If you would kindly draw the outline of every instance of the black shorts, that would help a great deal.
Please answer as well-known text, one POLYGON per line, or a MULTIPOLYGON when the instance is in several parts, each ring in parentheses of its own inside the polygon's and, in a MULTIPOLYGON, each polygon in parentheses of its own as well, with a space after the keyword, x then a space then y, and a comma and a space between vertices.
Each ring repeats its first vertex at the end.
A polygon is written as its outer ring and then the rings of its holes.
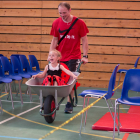
MULTIPOLYGON (((72 60, 61 62, 64 63, 68 66, 69 70, 73 72, 77 72, 77 68, 78 68, 81 62, 81 59, 70 59, 72 60)), ((80 70, 80 68, 78 72, 82 72, 80 70)))

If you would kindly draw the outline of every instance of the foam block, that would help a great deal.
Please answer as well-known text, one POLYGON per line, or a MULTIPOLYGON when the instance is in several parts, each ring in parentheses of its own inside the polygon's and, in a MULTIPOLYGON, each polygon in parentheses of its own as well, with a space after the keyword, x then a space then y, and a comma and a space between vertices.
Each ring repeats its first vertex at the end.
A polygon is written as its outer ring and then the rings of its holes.
MULTIPOLYGON (((123 132, 131 132, 140 133, 140 114, 136 114, 136 113, 134 114, 130 113, 132 114, 128 113, 120 113, 120 122, 122 126, 120 127, 120 131, 123 132)), ((110 112, 108 112, 94 124, 92 125, 92 129, 95 130, 111 131, 113 131, 113 127, 114 123, 112 118, 110 112)), ((117 127, 116 130, 117 132, 117 127)))

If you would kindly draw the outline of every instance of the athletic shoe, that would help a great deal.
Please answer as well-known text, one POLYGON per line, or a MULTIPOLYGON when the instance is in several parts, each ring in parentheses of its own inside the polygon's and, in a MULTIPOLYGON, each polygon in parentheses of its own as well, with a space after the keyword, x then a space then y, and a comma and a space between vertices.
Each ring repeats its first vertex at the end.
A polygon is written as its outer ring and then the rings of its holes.
POLYGON ((72 113, 73 111, 73 107, 71 103, 69 102, 67 102, 66 107, 64 111, 66 113, 72 113))

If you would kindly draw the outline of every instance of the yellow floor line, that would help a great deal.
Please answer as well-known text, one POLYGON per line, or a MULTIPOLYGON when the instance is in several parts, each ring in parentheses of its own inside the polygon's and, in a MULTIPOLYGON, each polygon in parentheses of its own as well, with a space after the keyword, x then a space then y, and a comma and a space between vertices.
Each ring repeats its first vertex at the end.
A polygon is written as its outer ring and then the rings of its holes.
POLYGON ((82 110, 78 113, 72 117, 68 120, 66 121, 58 127, 51 131, 42 137, 38 139, 41 140, 45 138, 51 134, 58 130, 62 127, 67 124, 71 121, 78 117, 79 116, 83 113, 90 108, 92 107, 90 106, 92 106, 104 97, 106 94, 105 95, 95 101, 82 110))
POLYGON ((140 137, 140 134, 137 135, 140 137))
MULTIPOLYGON (((5 110, 3 110, 4 112, 12 116, 19 118, 23 120, 37 124, 49 127, 57 129, 58 127, 53 126, 44 124, 42 123, 37 122, 27 119, 24 118, 11 113, 5 110)), ((87 133, 81 132, 81 134, 93 136, 106 138, 111 139, 113 138, 111 137, 110 137, 98 135, 87 133)), ((79 133, 79 131, 75 131, 67 129, 62 128, 58 128, 61 130, 75 133, 79 133)), ((117 138, 116 138, 116 140, 122 140, 117 138)))
POLYGON ((0 98, 2 98, 4 96, 8 95, 8 93, 1 95, 0 98))
MULTIPOLYGON (((96 103, 104 97, 107 93, 103 95, 103 96, 92 103, 85 108, 75 115, 68 120, 66 121, 58 127, 51 131, 42 137, 38 139, 41 140, 45 138, 51 134, 58 130, 62 127, 67 124, 71 121, 73 120, 79 116, 83 113, 90 108, 96 103)), ((114 91, 124 83, 122 82, 121 84, 116 87, 113 91, 114 91)))
MULTIPOLYGON (((51 131, 47 134, 44 136, 38 139, 41 140, 44 138, 45 138, 56 131, 57 130, 61 129, 62 130, 67 130, 62 128, 61 127, 67 124, 71 121, 79 116, 94 105, 96 103, 104 97, 107 93, 105 94, 100 98, 95 101, 82 110, 78 113, 68 120, 66 121, 58 127, 56 127, 40 123, 26 119, 13 114, 5 110, 3 110, 4 112, 11 115, 24 120, 27 121, 38 124, 50 127, 55 128, 55 129, 51 131)), ((96 136, 100 136, 98 135, 97 135, 85 133, 82 132, 82 134, 90 135, 94 136, 92 135, 96 136)), ((110 138, 111 137, 101 136, 100 137, 108 138, 112 139, 112 137, 110 138)), ((120 86, 122 85, 122 83, 114 89, 115 90, 120 86)), ((77 131, 68 130, 71 132, 73 132, 77 133, 77 131)), ((2 97, 4 96, 6 95, 2 95, 2 97)), ((117 139, 119 138, 114 138, 117 139)))
POLYGON ((125 109, 124 110, 122 105, 119 105, 121 109, 121 110, 123 113, 127 113, 127 111, 125 109))
POLYGON ((12 116, 19 118, 23 120, 37 124, 50 127, 55 128, 56 128, 56 127, 45 124, 37 122, 27 119, 24 118, 11 113, 3 109, 3 113, 4 112, 12 116))

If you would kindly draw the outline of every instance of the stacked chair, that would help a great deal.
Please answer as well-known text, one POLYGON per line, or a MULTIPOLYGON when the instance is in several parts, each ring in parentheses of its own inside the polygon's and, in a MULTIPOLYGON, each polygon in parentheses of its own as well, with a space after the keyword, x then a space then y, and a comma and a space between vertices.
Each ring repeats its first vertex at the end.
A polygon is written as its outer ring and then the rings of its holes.
POLYGON ((32 72, 37 72, 38 73, 42 72, 40 69, 39 64, 37 58, 33 55, 28 55, 30 64, 30 68, 32 72), (34 68, 35 68, 35 69, 34 70, 34 68))
POLYGON ((38 71, 33 71, 30 66, 28 61, 25 55, 20 55, 19 57, 21 65, 22 72, 28 74, 32 76, 33 75, 35 75, 39 73, 38 71))
MULTIPOLYGON (((15 75, 18 75, 22 77, 22 78, 21 85, 22 83, 24 78, 28 79, 32 76, 30 74, 24 73, 22 68, 21 65, 19 57, 19 55, 12 55, 10 56, 12 68, 14 72, 15 75)), ((30 94, 30 102, 32 100, 32 96, 30 94)), ((18 91, 17 94, 15 95, 18 95, 18 91)))
MULTIPOLYGON (((0 94, 0 96, 3 89, 4 88, 2 87, 6 87, 7 84, 9 86, 11 99, 12 103, 13 110, 14 108, 13 99, 11 89, 11 85, 12 79, 5 76, 4 71, 4 67, 2 65, 1 56, 0 59, 0 83, 1 87, 0 94), (6 85, 5 86, 2 86, 4 85, 2 84, 6 85)), ((0 105, 1 109, 0 107, 1 112, 3 112, 1 100, 1 97, 0 99, 0 105)))
MULTIPOLYGON (((20 93, 21 103, 23 106, 23 102, 21 90, 21 86, 23 79, 24 78, 28 79, 32 77, 32 75, 35 75, 41 72, 39 66, 38 62, 35 56, 33 55, 29 55, 29 57, 30 65, 25 55, 16 54, 12 54, 10 57, 10 62, 7 57, 6 57, 1 54, 0 55, 0 85, 5 84, 5 87, 9 86, 8 87, 10 91, 9 95, 11 96, 12 106, 14 110, 14 107, 12 93, 11 85, 12 81, 16 81, 17 79, 19 86, 17 92, 17 94, 20 93), (36 70, 33 70, 34 67, 36 67, 36 70)), ((0 109, 2 113, 2 109, 1 98, 0 100, 0 109)), ((30 102, 32 99, 32 97, 30 93, 30 102)), ((1 96, 1 91, 4 89, 2 88, 1 87, 0 94, 1 96)), ((27 91, 30 90, 27 86, 27 91)))
MULTIPOLYGON (((36 63, 34 63, 34 59, 31 59, 29 56, 30 64, 29 63, 27 57, 24 55, 18 55, 16 54, 14 55, 15 54, 11 55, 11 63, 14 56, 14 60, 17 58, 16 62, 17 61, 19 60, 20 66, 20 73, 25 74, 23 75, 28 75, 28 78, 32 77, 32 75, 35 75, 39 73, 40 71, 41 73, 39 66, 39 65, 35 56, 33 57, 36 59, 36 63), (32 70, 32 67, 35 67, 36 65, 36 70, 32 70)), ((28 86, 27 88, 27 93, 29 91, 30 92, 30 88, 28 86)), ((32 99, 32 97, 30 93, 30 99, 31 101, 32 99)), ((16 72, 16 69, 15 70, 16 72)))
POLYGON ((4 77, 12 79, 12 81, 13 81, 17 80, 19 84, 19 89, 21 101, 22 106, 23 104, 21 89, 20 83, 22 79, 22 77, 18 75, 15 75, 11 65, 7 57, 3 56, 4 57, 0 57, 2 66, 3 74, 4 72, 4 77))
MULTIPOLYGON (((5 77, 3 68, 1 62, 1 58, 0 61, 0 86, 1 84, 0 95, 1 95, 1 92, 4 86, 3 87, 3 83, 6 87, 6 84, 9 86, 11 98, 12 104, 13 109, 14 108, 13 99, 12 97, 11 86, 12 79, 8 78, 5 77)), ((1 100, 1 96, 0 98, 0 111, 3 112, 1 100)))
POLYGON ((19 60, 16 56, 12 55, 10 56, 12 68, 15 74, 15 75, 19 75, 23 78, 29 79, 31 76, 31 75, 24 73, 21 67, 21 64, 19 60))
MULTIPOLYGON (((22 73, 30 75, 31 78, 32 76, 37 74, 41 71, 36 71, 39 70, 40 70, 39 65, 40 64, 37 65, 38 62, 36 62, 36 64, 34 64, 34 60, 33 62, 31 58, 30 61, 30 65, 25 55, 21 55, 17 56, 16 54, 16 57, 18 57, 21 65, 21 69, 22 73), (37 67, 36 68, 36 70, 31 70, 33 69, 31 68, 35 66, 36 66, 37 66, 37 67)), ((27 91, 28 92, 29 90, 30 93, 30 88, 28 86, 27 91)), ((30 100, 32 100, 31 94, 29 93, 30 95, 30 100)), ((35 59, 35 56, 34 57, 35 59)), ((37 61, 37 58, 36 60, 37 61)))

